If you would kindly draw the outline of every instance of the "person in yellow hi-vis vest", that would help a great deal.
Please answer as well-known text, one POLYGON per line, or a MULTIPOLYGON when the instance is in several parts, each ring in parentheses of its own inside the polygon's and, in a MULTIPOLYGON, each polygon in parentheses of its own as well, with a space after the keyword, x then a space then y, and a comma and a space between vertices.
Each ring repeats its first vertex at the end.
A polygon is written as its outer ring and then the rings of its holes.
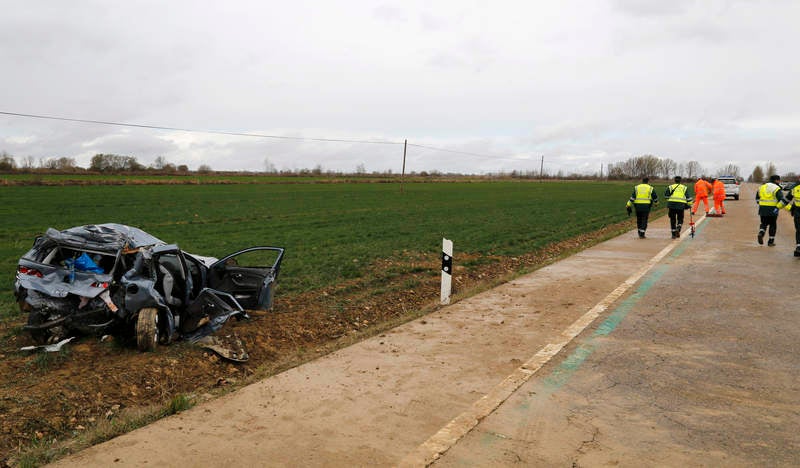
POLYGON ((800 176, 798 176, 794 186, 786 197, 786 202, 784 208, 792 214, 794 222, 795 230, 796 247, 794 251, 794 257, 800 257, 800 176))
POLYGON ((775 237, 777 229, 777 221, 779 210, 779 202, 781 206, 786 204, 782 189, 779 184, 780 180, 780 176, 776 175, 771 175, 769 181, 760 186, 756 194, 756 198, 759 208, 759 215, 761 220, 757 240, 759 244, 763 244, 765 234, 768 230, 769 237, 767 246, 775 246, 775 237))
POLYGON ((679 239, 684 219, 684 211, 692 207, 692 199, 687 196, 688 187, 682 183, 682 177, 675 175, 674 180, 675 183, 667 187, 664 195, 667 199, 668 217, 669 217, 672 236, 672 239, 679 239))
POLYGON ((649 177, 644 177, 641 184, 635 185, 633 192, 626 205, 626 207, 629 217, 633 208, 635 208, 637 219, 637 230, 639 238, 645 238, 645 234, 647 227, 649 214, 653 205, 658 203, 658 196, 653 186, 649 185, 649 177))

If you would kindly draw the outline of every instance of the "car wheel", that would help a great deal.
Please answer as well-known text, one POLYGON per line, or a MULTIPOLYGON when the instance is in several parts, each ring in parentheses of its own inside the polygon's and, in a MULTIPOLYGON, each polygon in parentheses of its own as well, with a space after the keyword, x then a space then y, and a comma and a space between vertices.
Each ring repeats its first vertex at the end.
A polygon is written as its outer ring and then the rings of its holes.
POLYGON ((136 327, 137 343, 138 350, 146 352, 152 351, 156 348, 159 339, 158 324, 158 309, 154 308, 144 308, 139 311, 136 327))
POLYGON ((739 195, 734 195, 734 199, 737 200, 739 200, 739 195))

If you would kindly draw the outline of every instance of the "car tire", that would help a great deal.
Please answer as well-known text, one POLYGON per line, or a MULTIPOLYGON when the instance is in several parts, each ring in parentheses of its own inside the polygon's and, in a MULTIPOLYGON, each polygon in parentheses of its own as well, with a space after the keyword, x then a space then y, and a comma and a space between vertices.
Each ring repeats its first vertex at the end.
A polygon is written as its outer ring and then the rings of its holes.
POLYGON ((140 351, 146 352, 155 350, 158 344, 159 339, 158 322, 158 309, 154 308, 144 308, 139 311, 136 326, 137 346, 140 351))
POLYGON ((739 200, 739 195, 734 195, 734 199, 737 200, 739 200))

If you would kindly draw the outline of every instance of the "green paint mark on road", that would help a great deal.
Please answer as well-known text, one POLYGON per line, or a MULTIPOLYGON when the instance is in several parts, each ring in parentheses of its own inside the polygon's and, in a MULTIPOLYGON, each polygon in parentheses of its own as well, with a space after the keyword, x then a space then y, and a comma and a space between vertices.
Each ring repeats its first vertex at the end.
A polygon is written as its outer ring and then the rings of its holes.
POLYGON ((613 332, 616 328, 646 293, 661 277, 667 269, 667 265, 660 265, 644 279, 635 292, 627 298, 603 321, 595 332, 581 344, 547 377, 543 381, 544 388, 550 393, 562 387, 596 348, 595 340, 599 337, 606 336, 613 332))

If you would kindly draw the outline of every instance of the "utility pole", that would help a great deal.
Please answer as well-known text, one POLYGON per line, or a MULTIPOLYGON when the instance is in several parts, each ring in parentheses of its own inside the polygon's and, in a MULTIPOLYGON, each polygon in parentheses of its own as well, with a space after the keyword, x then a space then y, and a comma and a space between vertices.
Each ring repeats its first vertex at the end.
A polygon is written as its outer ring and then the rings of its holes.
POLYGON ((544 157, 542 154, 541 158, 540 171, 540 180, 543 179, 543 165, 544 157))
POLYGON ((403 161, 402 165, 401 178, 401 195, 403 192, 403 187, 405 168, 406 163, 407 145, 407 139, 405 139, 404 142, 403 161))

